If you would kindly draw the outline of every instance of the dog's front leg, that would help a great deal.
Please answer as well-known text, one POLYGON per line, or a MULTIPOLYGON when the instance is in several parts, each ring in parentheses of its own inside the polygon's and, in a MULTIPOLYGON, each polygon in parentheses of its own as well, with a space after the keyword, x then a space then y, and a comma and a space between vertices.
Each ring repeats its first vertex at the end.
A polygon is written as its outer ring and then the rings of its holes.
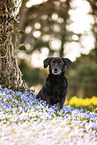
POLYGON ((62 109, 63 107, 63 103, 61 102, 59 102, 59 109, 62 109))
POLYGON ((47 101, 46 101, 50 108, 50 99, 48 95, 47 97, 47 101))
POLYGON ((67 97, 63 98, 62 98, 59 103, 59 108, 62 109, 66 98, 67 97))

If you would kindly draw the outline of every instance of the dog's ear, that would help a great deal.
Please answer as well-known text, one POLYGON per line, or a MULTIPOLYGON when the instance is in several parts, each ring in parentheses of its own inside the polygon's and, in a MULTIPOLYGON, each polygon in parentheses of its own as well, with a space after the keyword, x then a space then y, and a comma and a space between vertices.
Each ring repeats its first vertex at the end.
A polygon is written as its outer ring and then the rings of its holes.
POLYGON ((67 66, 69 70, 72 63, 72 61, 67 58, 62 58, 66 65, 67 65, 67 66))
POLYGON ((44 61, 44 68, 47 68, 48 64, 49 65, 52 58, 46 58, 44 61))

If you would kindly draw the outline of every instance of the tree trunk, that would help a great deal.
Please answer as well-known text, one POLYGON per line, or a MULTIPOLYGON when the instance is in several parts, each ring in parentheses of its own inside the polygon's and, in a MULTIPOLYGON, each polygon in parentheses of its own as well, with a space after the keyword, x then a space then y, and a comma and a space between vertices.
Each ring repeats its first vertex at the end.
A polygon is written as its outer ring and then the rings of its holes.
POLYGON ((18 66, 18 64, 15 49, 13 44, 12 42, 13 36, 14 34, 16 38, 17 37, 14 25, 15 21, 16 18, 14 18, 13 13, 15 10, 15 5, 12 0, 4 0, 0 2, 0 85, 1 83, 3 87, 8 87, 6 88, 14 89, 21 88, 23 84, 22 81, 22 74, 18 66))

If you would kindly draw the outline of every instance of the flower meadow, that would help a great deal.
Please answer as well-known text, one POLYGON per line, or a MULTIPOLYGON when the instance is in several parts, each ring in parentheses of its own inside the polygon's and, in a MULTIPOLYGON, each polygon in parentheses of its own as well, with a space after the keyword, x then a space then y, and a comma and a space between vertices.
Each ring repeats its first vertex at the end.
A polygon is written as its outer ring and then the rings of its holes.
POLYGON ((13 145, 84 145, 97 145, 97 113, 88 111, 83 109, 71 108, 70 105, 64 105, 63 109, 59 110, 58 108, 58 104, 53 106, 49 108, 45 101, 39 100, 36 99, 34 94, 31 91, 30 93, 26 92, 22 93, 23 92, 17 91, 15 92, 6 88, 4 89, 3 89, 0 84, 0 145, 8 145, 6 144, 13 145))

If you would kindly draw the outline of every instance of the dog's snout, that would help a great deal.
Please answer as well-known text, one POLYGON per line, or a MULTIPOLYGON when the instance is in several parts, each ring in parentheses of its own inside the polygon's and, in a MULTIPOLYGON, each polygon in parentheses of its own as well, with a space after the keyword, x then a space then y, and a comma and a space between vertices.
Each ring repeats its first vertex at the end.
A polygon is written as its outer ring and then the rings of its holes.
POLYGON ((62 72, 61 71, 58 67, 54 67, 52 70, 52 72, 54 75, 58 75, 62 72))

